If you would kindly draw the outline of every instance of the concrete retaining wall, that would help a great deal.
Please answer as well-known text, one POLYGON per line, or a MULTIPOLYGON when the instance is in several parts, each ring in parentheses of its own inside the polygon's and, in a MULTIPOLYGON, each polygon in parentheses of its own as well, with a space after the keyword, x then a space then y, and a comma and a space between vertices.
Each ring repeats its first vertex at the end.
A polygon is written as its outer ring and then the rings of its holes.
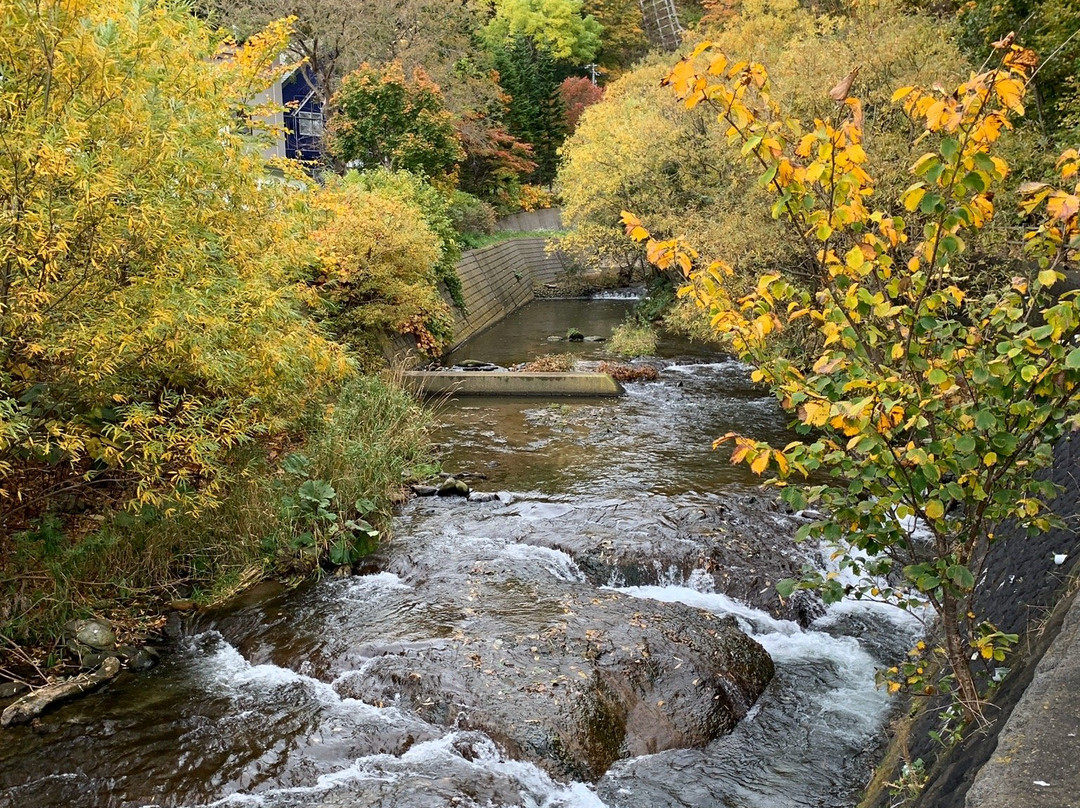
POLYGON ((561 210, 557 208, 552 208, 518 213, 500 218, 495 225, 497 231, 528 232, 540 230, 562 230, 561 210))
MULTIPOLYGON (((534 299, 534 287, 558 281, 566 270, 561 253, 547 251, 547 240, 541 236, 515 239, 485 248, 466 252, 456 267, 461 283, 467 316, 455 308, 453 348, 534 299)), ((384 349, 389 358, 399 364, 415 364, 418 357, 413 338, 397 334, 384 349)))

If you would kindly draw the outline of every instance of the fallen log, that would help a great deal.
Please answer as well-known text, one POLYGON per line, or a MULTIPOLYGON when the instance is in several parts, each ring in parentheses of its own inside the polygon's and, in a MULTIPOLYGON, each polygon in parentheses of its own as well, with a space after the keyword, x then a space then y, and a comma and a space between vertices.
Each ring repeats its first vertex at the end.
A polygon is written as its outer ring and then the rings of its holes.
POLYGON ((46 686, 23 697, 6 708, 0 716, 0 726, 5 727, 28 722, 37 716, 49 706, 57 701, 84 694, 116 676, 120 670, 120 660, 114 657, 106 658, 100 668, 90 673, 82 674, 71 679, 46 686))

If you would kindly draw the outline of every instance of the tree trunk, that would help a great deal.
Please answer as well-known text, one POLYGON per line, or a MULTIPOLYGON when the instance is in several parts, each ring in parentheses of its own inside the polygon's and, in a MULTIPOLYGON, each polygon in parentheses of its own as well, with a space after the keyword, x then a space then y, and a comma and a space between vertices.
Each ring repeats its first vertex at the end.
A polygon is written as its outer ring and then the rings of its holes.
POLYGON ((955 688, 955 695, 963 710, 965 721, 969 721, 981 713, 979 696, 971 671, 968 656, 968 647, 962 634, 959 619, 957 597, 946 592, 943 596, 941 617, 947 657, 954 676, 955 688))

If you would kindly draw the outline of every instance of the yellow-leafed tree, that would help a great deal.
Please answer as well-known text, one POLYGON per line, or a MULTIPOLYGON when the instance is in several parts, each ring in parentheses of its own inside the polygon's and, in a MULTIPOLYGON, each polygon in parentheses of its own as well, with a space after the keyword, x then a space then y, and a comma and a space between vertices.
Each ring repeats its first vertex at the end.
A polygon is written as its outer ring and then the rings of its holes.
POLYGON ((274 80, 288 32, 288 23, 277 23, 239 48, 223 41, 181 5, 147 0, 0 0, 0 337, 0 530, 13 529, 74 480, 120 483, 139 503, 194 510, 212 502, 226 480, 224 459, 233 446, 288 425, 320 391, 320 382, 346 373, 345 357, 299 311, 296 280, 315 254, 303 235, 311 225, 304 186, 272 179, 259 152, 257 111, 247 103, 274 80))

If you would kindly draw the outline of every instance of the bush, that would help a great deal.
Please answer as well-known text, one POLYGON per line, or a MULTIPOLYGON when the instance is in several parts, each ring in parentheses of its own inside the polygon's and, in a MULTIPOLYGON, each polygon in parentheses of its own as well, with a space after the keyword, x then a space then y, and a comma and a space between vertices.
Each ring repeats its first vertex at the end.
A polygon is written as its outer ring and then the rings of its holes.
POLYGON ((451 204, 448 212, 454 228, 459 236, 482 235, 490 235, 495 232, 496 214, 493 206, 470 194, 460 191, 456 191, 451 198, 451 204))
POLYGON ((160 509, 147 506, 138 512, 114 512, 100 525, 84 517, 44 516, 32 529, 12 535, 0 585, 0 634, 18 641, 34 641, 56 634, 69 617, 107 612, 127 598, 195 593, 196 600, 211 603, 276 572, 307 571, 324 561, 341 538, 369 539, 347 525, 369 521, 373 531, 388 531, 393 504, 400 499, 403 484, 430 463, 429 416, 408 392, 379 377, 356 377, 346 384, 332 406, 307 421, 308 437, 271 450, 250 446, 234 457, 235 480, 222 495, 220 506, 197 517, 183 515, 166 519, 160 509))
POLYGON ((425 225, 438 238, 440 253, 435 263, 436 277, 445 287, 456 307, 461 311, 465 311, 461 282, 456 269, 462 253, 455 213, 459 191, 446 192, 433 186, 421 177, 404 170, 394 171, 382 168, 369 171, 359 172, 352 171, 345 175, 343 184, 371 191, 379 191, 411 204, 418 212, 425 225))
POLYGON ((413 335, 420 350, 437 355, 452 337, 452 320, 449 308, 440 295, 436 267, 442 253, 442 242, 428 225, 419 206, 388 187, 364 188, 363 176, 328 186, 317 199, 327 221, 311 235, 320 259, 311 283, 327 310, 329 323, 344 342, 362 346, 382 331, 413 335))
POLYGON ((289 31, 282 24, 252 38, 229 59, 215 58, 220 38, 179 4, 35 3, 14 0, 1 15, 4 152, 0 167, 0 207, 3 213, 0 297, 0 534, 23 527, 58 493, 76 487, 84 496, 95 490, 137 507, 198 511, 214 504, 237 469, 223 462, 237 446, 290 426, 347 369, 344 355, 302 313, 295 283, 311 260, 309 194, 303 181, 275 182, 264 162, 257 111, 246 104, 252 88, 272 84, 289 31))
POLYGON ((619 325, 613 332, 607 344, 607 350, 611 353, 626 357, 634 357, 651 355, 655 353, 657 342, 657 335, 654 329, 650 325, 631 319, 619 325))

